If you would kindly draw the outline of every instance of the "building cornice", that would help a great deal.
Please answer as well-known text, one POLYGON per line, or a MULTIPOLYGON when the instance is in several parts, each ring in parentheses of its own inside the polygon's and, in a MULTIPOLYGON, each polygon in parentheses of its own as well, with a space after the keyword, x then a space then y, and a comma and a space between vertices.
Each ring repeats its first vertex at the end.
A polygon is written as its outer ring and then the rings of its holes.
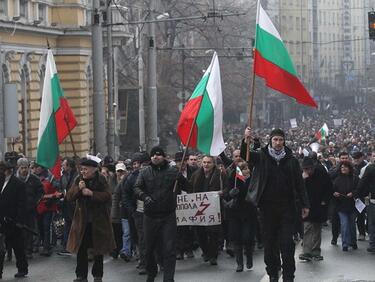
MULTIPOLYGON (((4 51, 5 53, 9 51, 13 51, 23 53, 35 54, 39 55, 43 55, 47 53, 47 49, 46 47, 38 46, 27 44, 22 44, 24 45, 17 44, 1 43, 1 51, 4 51)), ((74 55, 91 56, 91 48, 85 48, 67 47, 65 48, 52 48, 54 55, 74 55)))

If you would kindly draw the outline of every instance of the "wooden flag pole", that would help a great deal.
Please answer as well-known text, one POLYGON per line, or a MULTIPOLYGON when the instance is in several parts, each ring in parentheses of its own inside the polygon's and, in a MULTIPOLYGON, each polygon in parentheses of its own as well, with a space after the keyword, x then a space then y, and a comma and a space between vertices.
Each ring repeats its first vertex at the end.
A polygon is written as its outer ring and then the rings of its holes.
POLYGON ((74 157, 76 158, 78 157, 76 151, 75 146, 72 135, 71 130, 69 124, 69 122, 67 120, 66 115, 64 115, 64 119, 66 124, 68 128, 70 140, 72 146, 74 157))
MULTIPOLYGON (((249 99, 249 107, 248 126, 250 128, 252 128, 252 123, 253 109, 255 90, 255 61, 254 59, 253 66, 252 80, 251 87, 251 93, 249 99)), ((246 161, 248 162, 250 159, 250 138, 247 138, 246 155, 246 161)), ((255 48, 254 50, 253 48, 253 58, 254 56, 255 48)))

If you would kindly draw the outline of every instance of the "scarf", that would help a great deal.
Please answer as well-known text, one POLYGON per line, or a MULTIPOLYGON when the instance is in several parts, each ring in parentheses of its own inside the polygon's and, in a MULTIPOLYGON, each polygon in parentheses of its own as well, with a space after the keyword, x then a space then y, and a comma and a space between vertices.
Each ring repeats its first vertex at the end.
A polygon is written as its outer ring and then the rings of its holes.
POLYGON ((19 172, 17 169, 16 176, 16 177, 26 183, 27 183, 28 180, 30 176, 30 171, 28 171, 28 175, 27 173, 26 177, 22 177, 19 173, 19 172))
POLYGON ((275 159, 276 162, 280 162, 281 158, 282 160, 286 155, 285 149, 284 147, 280 150, 276 150, 270 146, 268 146, 268 151, 270 155, 273 159, 275 159))

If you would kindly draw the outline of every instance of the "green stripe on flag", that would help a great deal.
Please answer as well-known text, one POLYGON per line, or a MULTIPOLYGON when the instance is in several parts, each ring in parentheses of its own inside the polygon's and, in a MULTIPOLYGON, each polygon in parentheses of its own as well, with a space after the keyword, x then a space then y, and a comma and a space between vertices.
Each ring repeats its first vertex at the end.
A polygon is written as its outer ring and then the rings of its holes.
POLYGON ((266 31, 261 28, 257 24, 256 33, 256 44, 255 48, 260 52, 263 58, 269 61, 295 76, 298 76, 296 71, 286 48, 283 42, 266 31))
POLYGON ((189 100, 193 99, 202 95, 206 90, 207 83, 209 78, 209 75, 204 75, 194 90, 194 91, 189 100))
POLYGON ((197 117, 196 123, 198 127, 197 146, 199 150, 207 154, 210 154, 211 147, 214 128, 214 110, 208 94, 206 89, 203 95, 203 99, 201 105, 200 110, 197 117))

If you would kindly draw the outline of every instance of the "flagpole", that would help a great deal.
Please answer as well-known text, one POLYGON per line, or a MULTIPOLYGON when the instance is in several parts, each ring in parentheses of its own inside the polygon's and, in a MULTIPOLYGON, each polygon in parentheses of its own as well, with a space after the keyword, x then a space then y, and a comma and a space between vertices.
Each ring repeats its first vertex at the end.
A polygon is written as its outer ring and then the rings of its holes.
POLYGON ((72 146, 74 157, 76 158, 78 157, 76 151, 75 146, 72 135, 69 123, 67 120, 67 118, 65 114, 64 116, 64 120, 68 128, 70 140, 72 146))

